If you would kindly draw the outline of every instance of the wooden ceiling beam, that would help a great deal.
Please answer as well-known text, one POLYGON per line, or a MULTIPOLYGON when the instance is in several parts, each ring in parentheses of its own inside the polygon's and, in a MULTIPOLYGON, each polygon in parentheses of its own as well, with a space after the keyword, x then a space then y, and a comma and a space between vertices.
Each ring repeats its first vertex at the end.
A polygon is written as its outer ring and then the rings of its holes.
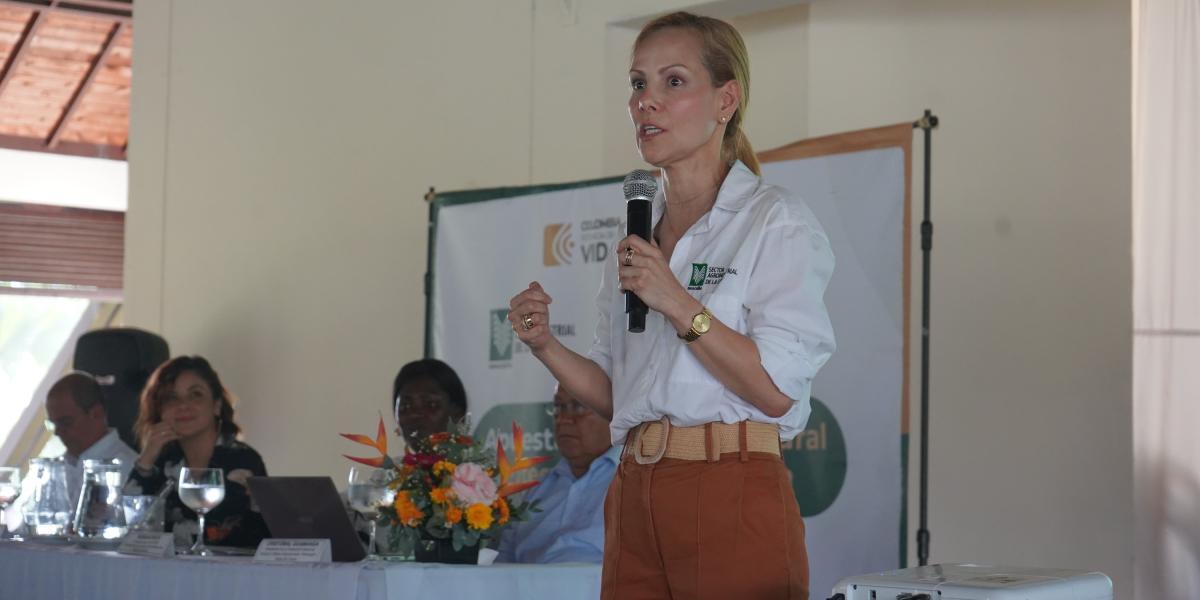
POLYGON ((132 4, 127 9, 113 10, 97 7, 91 7, 86 3, 68 0, 52 0, 48 2, 39 2, 23 0, 0 0, 0 5, 5 6, 41 12, 49 12, 104 20, 111 22, 115 21, 127 23, 132 23, 132 4))
POLYGON ((80 100, 86 92, 96 74, 113 48, 113 43, 126 24, 118 21, 112 27, 102 46, 100 51, 92 62, 86 75, 76 89, 61 116, 52 129, 46 141, 47 147, 53 150, 58 145, 60 137, 69 121, 78 108, 80 100))
MULTIPOLYGON (((45 10, 34 10, 25 27, 9 55, 0 73, 0 96, 2 96, 5 89, 11 81, 17 66, 30 45, 32 38, 43 21, 45 10)), ((50 7, 54 6, 52 1, 50 7)))
POLYGON ((119 0, 60 0, 63 4, 87 7, 127 13, 131 16, 133 9, 133 3, 119 0))
POLYGON ((116 160, 126 160, 126 146, 119 146, 77 142, 61 141, 53 151, 46 146, 44 139, 11 135, 0 134, 0 148, 18 150, 50 153, 116 160))

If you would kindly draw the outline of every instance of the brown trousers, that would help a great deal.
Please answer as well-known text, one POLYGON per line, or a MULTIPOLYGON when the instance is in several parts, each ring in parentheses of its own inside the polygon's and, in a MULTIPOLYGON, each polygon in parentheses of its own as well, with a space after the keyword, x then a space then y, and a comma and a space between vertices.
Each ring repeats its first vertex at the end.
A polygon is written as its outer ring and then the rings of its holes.
POLYGON ((609 489, 605 503, 605 541, 601 600, 636 600, 641 599, 808 600, 808 569, 804 526, 785 466, 779 457, 769 453, 747 453, 745 461, 736 453, 724 453, 718 462, 680 460, 665 458, 654 464, 639 465, 627 451, 609 489))

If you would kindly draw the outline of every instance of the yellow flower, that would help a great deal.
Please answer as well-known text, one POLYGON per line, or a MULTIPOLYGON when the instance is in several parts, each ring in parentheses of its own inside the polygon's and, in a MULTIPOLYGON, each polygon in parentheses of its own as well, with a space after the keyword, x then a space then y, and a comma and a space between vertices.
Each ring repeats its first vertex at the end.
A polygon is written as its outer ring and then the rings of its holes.
POLYGON ((510 508, 507 502, 503 498, 499 498, 493 503, 493 507, 498 511, 497 524, 504 525, 509 521, 510 515, 510 508))
POLYGON ((443 460, 434 464, 432 471, 435 476, 439 476, 443 474, 453 474, 456 468, 456 464, 443 460))
POLYGON ((453 494, 449 488, 433 488, 430 493, 431 500, 435 503, 440 504, 444 504, 449 501, 453 494))
POLYGON ((461 521, 463 516, 463 511, 454 505, 447 507, 446 514, 447 525, 453 525, 461 521))
POLYGON ((396 493, 393 504, 395 510, 400 524, 411 527, 419 526, 420 522, 425 518, 425 514, 412 502, 409 492, 405 491, 401 491, 396 493))
POLYGON ((484 504, 473 504, 467 510, 467 522, 470 527, 477 530, 483 530, 487 529, 491 526, 493 519, 492 511, 490 507, 484 504))

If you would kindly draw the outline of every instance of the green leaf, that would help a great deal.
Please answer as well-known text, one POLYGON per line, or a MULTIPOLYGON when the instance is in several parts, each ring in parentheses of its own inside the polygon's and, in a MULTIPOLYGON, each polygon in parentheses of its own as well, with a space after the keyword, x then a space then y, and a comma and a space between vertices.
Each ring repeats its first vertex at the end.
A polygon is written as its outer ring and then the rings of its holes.
POLYGON ((451 538, 453 547, 455 551, 459 551, 465 546, 469 545, 466 541, 466 535, 462 529, 456 527, 453 531, 451 538))
POLYGON ((472 546, 477 545, 479 541, 481 536, 480 532, 472 530, 466 533, 464 540, 464 546, 472 546))

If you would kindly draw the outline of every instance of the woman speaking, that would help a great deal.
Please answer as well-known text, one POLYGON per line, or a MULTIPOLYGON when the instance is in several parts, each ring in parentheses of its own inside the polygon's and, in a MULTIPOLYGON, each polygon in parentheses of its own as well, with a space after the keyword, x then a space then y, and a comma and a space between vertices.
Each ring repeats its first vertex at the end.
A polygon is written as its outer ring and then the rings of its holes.
POLYGON ((593 346, 585 357, 566 348, 549 331, 551 297, 536 281, 511 300, 509 318, 518 337, 574 397, 611 419, 612 440, 624 444, 623 459, 606 498, 602 598, 807 598, 808 571, 803 522, 780 452, 780 441, 800 434, 808 417, 811 380, 834 350, 834 337, 822 296, 835 264, 828 239, 809 208, 789 191, 762 183, 758 162, 742 129, 749 95, 749 64, 745 44, 736 30, 724 21, 677 12, 647 23, 633 45, 628 109, 642 159, 661 169, 662 186, 653 201, 653 240, 625 237, 604 272, 598 297, 599 321, 593 346), (650 309, 642 334, 625 331, 624 290, 636 293, 650 309))

